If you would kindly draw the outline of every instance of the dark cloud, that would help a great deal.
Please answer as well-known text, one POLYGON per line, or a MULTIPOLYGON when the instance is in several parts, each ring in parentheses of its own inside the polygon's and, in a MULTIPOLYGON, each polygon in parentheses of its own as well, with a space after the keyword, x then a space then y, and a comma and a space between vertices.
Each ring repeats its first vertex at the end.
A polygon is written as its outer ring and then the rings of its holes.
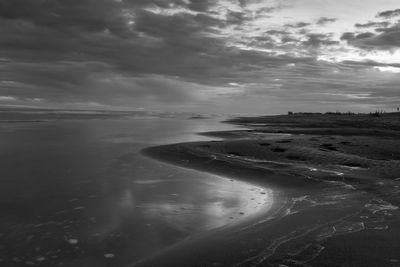
POLYGON ((269 35, 284 35, 289 33, 289 32, 281 30, 271 30, 264 32, 269 35))
MULTIPOLYGON (((132 1, 119 2, 111 1, 104 1, 104 5, 99 5, 93 1, 53 1, 27 1, 27 8, 19 11, 15 5, 23 3, 1 0, 2 7, 0 15, 1 26, 0 31, 0 57, 6 60, 3 73, 6 80, 17 81, 12 87, 9 83, 0 85, 4 94, 20 98, 44 98, 48 101, 83 103, 89 101, 99 102, 144 103, 166 103, 192 101, 200 98, 201 86, 194 86, 195 83, 217 87, 226 84, 237 77, 238 73, 243 77, 254 68, 272 68, 287 64, 288 58, 269 56, 262 52, 241 50, 234 47, 227 47, 223 37, 218 37, 218 29, 241 21, 243 15, 235 14, 234 19, 220 20, 203 13, 195 14, 183 12, 172 15, 155 13, 138 7, 149 6, 148 2, 132 1), (129 10, 134 4, 136 9, 129 10), (14 90, 17 84, 20 90, 14 90), (53 12, 58 16, 50 16, 53 12), (180 77, 177 81, 174 77, 180 77)), ((205 10, 205 4, 192 2, 191 9, 205 10)), ((161 6, 165 1, 153 1, 153 5, 161 6)), ((177 0, 176 5, 185 6, 177 0)))
POLYGON ((257 39, 255 40, 262 42, 274 42, 274 39, 269 36, 258 36, 254 38, 257 39))
POLYGON ((0 17, 7 19, 18 19, 28 21, 35 25, 56 29, 59 31, 74 31, 79 30, 97 32, 107 30, 119 36, 128 36, 131 32, 127 23, 127 18, 121 11, 122 4, 115 1, 100 0, 95 3, 89 0, 76 1, 76 0, 69 1, 65 0, 52 1, 48 0, 41 1, 29 0, 4 0, 0 2, 0 17))
POLYGON ((375 34, 371 32, 359 33, 358 34, 351 32, 346 32, 342 34, 341 39, 341 40, 345 40, 350 42, 353 41, 362 39, 366 39, 375 36, 375 34))
POLYGON ((289 35, 284 35, 286 36, 282 36, 281 41, 281 42, 285 44, 288 43, 297 43, 299 41, 298 38, 295 38, 289 35))
POLYGON ((310 23, 302 22, 297 22, 299 23, 291 24, 285 24, 285 27, 294 28, 303 28, 311 25, 310 23))
POLYGON ((205 12, 209 10, 210 7, 215 5, 216 3, 215 1, 209 0, 189 0, 188 8, 195 11, 205 12))
POLYGON ((397 48, 400 47, 400 31, 394 31, 390 32, 386 32, 369 39, 365 40, 366 44, 376 48, 385 49, 397 48))
POLYGON ((323 46, 339 45, 338 44, 340 43, 337 41, 335 41, 331 39, 330 35, 324 34, 308 34, 307 36, 307 40, 303 42, 303 45, 308 46, 310 46, 316 48, 323 46))
POLYGON ((397 17, 395 16, 400 16, 400 9, 396 9, 394 10, 390 10, 381 12, 376 15, 376 17, 385 18, 385 19, 390 18, 397 17))
POLYGON ((380 28, 376 28, 375 31, 378 32, 393 32, 400 31, 400 23, 396 23, 398 24, 393 25, 390 27, 380 28))
POLYGON ((217 2, 209 0, 190 0, 184 1, 186 0, 125 0, 116 2, 122 2, 127 7, 133 8, 152 7, 159 7, 165 9, 181 8, 185 8, 193 11, 204 12, 208 12, 211 7, 216 6, 217 2))
MULTIPOLYGON (((359 29, 367 29, 370 31, 364 32, 346 32, 342 34, 341 39, 347 41, 350 45, 366 50, 391 50, 396 49, 400 47, 400 23, 398 22, 394 24, 388 21, 370 21, 366 23, 356 23, 355 27, 359 29), (371 32, 373 29, 376 33, 371 32)), ((397 16, 400 16, 400 9, 390 10, 381 12, 376 15, 376 17, 386 19, 390 19, 397 16)))
POLYGON ((261 8, 256 11, 256 14, 259 15, 264 14, 268 14, 273 12, 279 9, 278 7, 263 7, 265 8, 261 8))
POLYGON ((172 40, 177 38, 180 40, 188 39, 188 35, 201 37, 199 33, 214 32, 208 28, 210 27, 215 26, 222 26, 223 22, 208 16, 200 14, 198 15, 193 15, 185 13, 175 15, 175 16, 161 15, 143 10, 136 13, 134 29, 137 32, 144 33, 156 37, 172 40))
POLYGON ((338 20, 335 18, 322 17, 318 19, 316 23, 319 25, 323 26, 329 23, 332 23, 338 20))
POLYGON ((368 50, 388 50, 395 49, 400 47, 400 30, 395 30, 389 28, 382 33, 377 34, 370 32, 358 33, 346 32, 341 36, 341 40, 346 40, 350 44, 357 47, 368 50))
POLYGON ((228 25, 237 24, 242 24, 250 19, 245 12, 240 12, 228 11, 227 15, 226 16, 226 21, 228 25))
POLYGON ((390 23, 385 21, 383 22, 374 22, 370 21, 370 22, 362 24, 360 23, 355 24, 355 27, 358 28, 374 28, 387 27, 391 24, 390 23))

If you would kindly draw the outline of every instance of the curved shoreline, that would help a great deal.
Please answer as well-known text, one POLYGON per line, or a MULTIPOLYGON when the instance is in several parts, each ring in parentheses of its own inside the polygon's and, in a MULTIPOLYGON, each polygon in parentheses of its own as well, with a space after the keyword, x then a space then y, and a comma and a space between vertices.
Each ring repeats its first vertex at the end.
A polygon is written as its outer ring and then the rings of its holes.
MULTIPOLYGON (((282 191, 288 196, 287 201, 274 219, 269 220, 265 218, 249 224, 240 231, 241 235, 237 236, 235 231, 220 232, 184 246, 179 244, 158 256, 141 263, 140 266, 157 266, 162 262, 162 266, 176 266, 183 263, 187 266, 211 266, 215 263, 219 266, 251 266, 263 263, 285 264, 296 262, 296 264, 314 263, 321 264, 320 258, 326 257, 323 244, 334 237, 357 232, 368 235, 371 231, 381 231, 389 228, 400 231, 397 223, 388 222, 388 215, 397 220, 398 210, 397 193, 389 188, 398 186, 395 178, 399 173, 400 164, 398 159, 387 158, 397 141, 393 136, 399 133, 391 129, 381 129, 377 132, 370 128, 361 131, 356 127, 347 127, 342 135, 343 125, 335 119, 328 130, 306 127, 301 121, 297 125, 292 121, 290 128, 277 124, 273 127, 268 119, 283 121, 285 116, 263 117, 265 125, 260 122, 260 118, 233 121, 251 129, 205 134, 224 138, 224 141, 195 142, 146 148, 141 152, 153 158, 179 166, 222 175, 282 191), (225 251, 225 256, 215 254, 208 244, 216 248, 230 244, 233 239, 235 244, 225 251), (259 242, 254 241, 259 235, 269 237, 259 242), (300 135, 281 135, 283 133, 303 133, 300 135), (379 138, 380 146, 372 145, 379 138), (353 137, 354 133, 361 133, 361 136, 353 137), (246 246, 239 245, 245 239, 246 246), (252 250, 242 255, 244 250, 252 250), (279 135, 271 136, 271 132, 279 135), (381 187, 375 186, 382 183, 381 187)), ((397 250, 396 241, 389 239, 393 251, 397 250)), ((317 119, 313 115, 312 124, 317 119)), ((288 120, 294 117, 287 116, 288 120)))

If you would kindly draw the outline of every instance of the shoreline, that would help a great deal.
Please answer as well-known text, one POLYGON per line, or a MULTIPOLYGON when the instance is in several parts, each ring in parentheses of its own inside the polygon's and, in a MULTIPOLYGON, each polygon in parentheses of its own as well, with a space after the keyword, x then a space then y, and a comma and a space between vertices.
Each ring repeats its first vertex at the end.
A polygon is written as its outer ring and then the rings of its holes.
MULTIPOLYGON (((222 266, 238 264, 242 266, 254 261, 266 264, 287 264, 295 262, 299 264, 316 264, 316 266, 337 266, 326 263, 332 258, 340 258, 349 259, 345 252, 338 252, 336 241, 345 239, 348 244, 356 243, 352 249, 362 254, 376 256, 368 261, 358 258, 350 259, 355 263, 363 260, 363 266, 390 266, 397 261, 396 254, 392 254, 400 248, 399 242, 392 238, 386 237, 385 251, 393 253, 381 258, 364 246, 362 240, 352 239, 354 233, 366 237, 376 235, 383 237, 389 232, 395 235, 400 233, 398 207, 400 203, 399 188, 400 166, 400 153, 395 148, 400 146, 400 122, 398 114, 383 114, 378 118, 367 115, 306 115, 302 114, 233 119, 227 122, 246 127, 246 130, 200 133, 204 135, 221 138, 224 140, 186 143, 160 146, 143 149, 142 153, 155 159, 179 166, 208 172, 271 188, 284 193, 290 203, 280 204, 283 210, 274 218, 269 221, 261 221, 255 226, 249 226, 249 231, 243 233, 243 239, 250 243, 251 252, 236 258, 221 257, 204 248, 204 243, 215 244, 214 238, 203 240, 185 248, 187 255, 201 255, 202 261, 191 265, 188 257, 179 257, 182 246, 149 261, 142 266, 150 266, 162 262, 169 266, 184 263, 190 266, 203 266, 213 262, 221 262, 222 266), (254 241, 252 236, 255 231, 259 235, 270 236, 268 241, 258 243, 254 241), (200 252, 195 252, 200 248, 204 249, 200 252)), ((231 231, 219 242, 224 244, 231 239, 238 240, 231 231)), ((239 252, 246 248, 235 244, 230 250, 239 252)))

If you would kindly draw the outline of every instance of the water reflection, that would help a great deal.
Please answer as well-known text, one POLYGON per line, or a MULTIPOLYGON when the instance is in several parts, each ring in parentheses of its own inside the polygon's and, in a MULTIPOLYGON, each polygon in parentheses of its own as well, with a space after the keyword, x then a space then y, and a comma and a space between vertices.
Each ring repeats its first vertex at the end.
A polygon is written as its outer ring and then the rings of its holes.
POLYGON ((159 196, 155 199, 142 199, 142 202, 138 204, 138 208, 142 209, 143 215, 151 220, 162 220, 171 227, 175 228, 181 231, 194 232, 223 226, 240 220, 258 212, 268 210, 272 202, 272 194, 260 194, 266 191, 262 188, 216 176, 204 177, 204 173, 200 180, 177 179, 161 181, 155 184, 141 184, 144 192, 163 190, 163 194, 148 194, 159 196))
POLYGON ((272 204, 272 193, 268 190, 230 179, 164 164, 140 155, 138 151, 147 146, 166 142, 191 141, 206 138, 197 136, 191 130, 217 130, 217 121, 160 119, 150 119, 74 121, 60 121, 32 124, 19 124, 0 126, 1 147, 0 154, 1 187, 0 202, 3 213, 0 223, 0 262, 5 265, 20 264, 51 266, 62 264, 68 266, 106 266, 112 261, 112 266, 121 266, 137 260, 186 237, 191 234, 240 221, 260 212, 266 212, 272 204))

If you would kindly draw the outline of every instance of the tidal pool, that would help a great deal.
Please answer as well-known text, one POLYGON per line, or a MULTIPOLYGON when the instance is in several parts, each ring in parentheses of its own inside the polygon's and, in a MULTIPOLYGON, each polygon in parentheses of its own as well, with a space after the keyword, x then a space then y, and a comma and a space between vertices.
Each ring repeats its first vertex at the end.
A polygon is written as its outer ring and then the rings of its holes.
POLYGON ((127 118, 99 120, 60 120, 31 123, 0 123, 0 202, 2 214, 0 221, 0 264, 7 266, 31 265, 50 266, 122 266, 141 259, 192 235, 215 228, 228 226, 265 212, 271 207, 273 198, 271 190, 227 178, 165 164, 141 155, 140 150, 148 146, 178 142, 206 140, 211 138, 196 135, 197 132, 233 129, 228 125, 220 124, 217 119, 203 119, 191 120, 182 118, 131 117, 127 118))

